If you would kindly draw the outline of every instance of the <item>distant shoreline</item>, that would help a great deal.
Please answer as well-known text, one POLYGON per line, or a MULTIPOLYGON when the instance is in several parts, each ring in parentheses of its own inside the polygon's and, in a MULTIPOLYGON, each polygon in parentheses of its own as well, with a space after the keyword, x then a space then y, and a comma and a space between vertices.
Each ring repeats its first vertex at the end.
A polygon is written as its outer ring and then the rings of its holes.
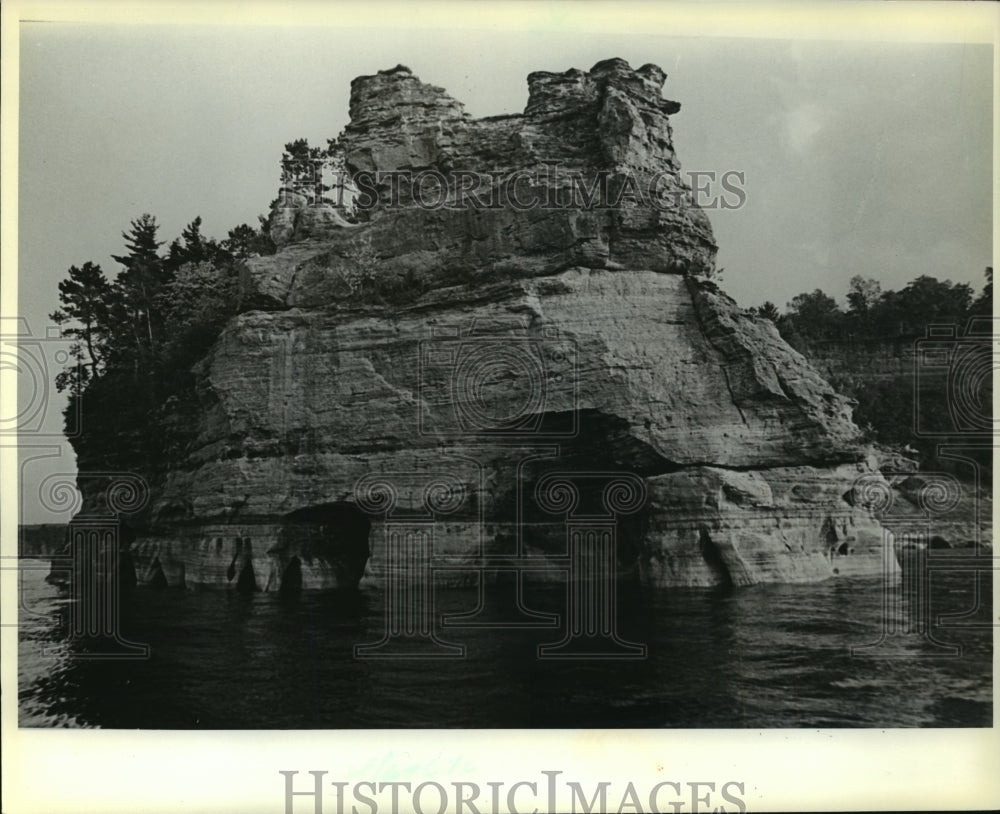
POLYGON ((36 559, 45 560, 62 555, 66 540, 67 523, 50 523, 48 524, 21 524, 18 528, 18 559, 36 559))

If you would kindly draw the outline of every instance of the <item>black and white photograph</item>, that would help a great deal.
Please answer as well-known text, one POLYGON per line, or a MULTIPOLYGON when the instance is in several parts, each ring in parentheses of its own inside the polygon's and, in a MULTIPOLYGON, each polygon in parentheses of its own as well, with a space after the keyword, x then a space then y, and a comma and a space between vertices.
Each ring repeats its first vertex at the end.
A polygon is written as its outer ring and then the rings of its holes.
MULTIPOLYGON (((807 761, 808 739, 786 771, 825 774, 820 749, 848 751, 890 789, 924 781, 876 771, 892 733, 953 782, 987 809, 1000 801, 995 770, 996 561, 993 550, 994 377, 1000 352, 993 302, 996 10, 974 4, 859 4, 763 14, 755 4, 625 6, 597 3, 247 5, 106 4, 102 10, 22 3, 5 10, 2 370, 4 706, 5 778, 22 742, 42 761, 49 744, 168 750, 180 761, 300 733, 299 745, 337 742, 338 749, 238 773, 252 806, 197 790, 102 790, 106 803, 22 784, 4 813, 109 810, 328 812, 742 811, 810 808, 805 797, 767 797, 776 782, 749 774, 777 734, 825 740, 807 761), (530 773, 492 769, 482 749, 517 755, 516 742, 551 751, 530 773), (684 771, 639 743, 706 760, 684 771)), ((853 788, 811 806, 921 804, 867 795, 862 772, 853 788)))

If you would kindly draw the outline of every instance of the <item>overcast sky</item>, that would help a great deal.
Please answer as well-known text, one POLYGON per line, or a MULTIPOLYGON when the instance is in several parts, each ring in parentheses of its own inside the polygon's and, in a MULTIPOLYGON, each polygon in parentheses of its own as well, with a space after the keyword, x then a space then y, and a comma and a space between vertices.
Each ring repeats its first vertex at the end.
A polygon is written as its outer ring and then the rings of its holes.
POLYGON ((122 250, 121 232, 144 211, 156 216, 168 241, 198 214, 205 233, 221 238, 239 222, 254 223, 276 193, 282 145, 301 136, 320 146, 346 124, 350 79, 403 63, 424 81, 442 85, 476 117, 521 111, 526 101, 526 75, 533 70, 587 69, 602 58, 623 57, 635 67, 653 61, 669 73, 663 94, 683 106, 672 119, 676 150, 685 171, 745 172, 747 200, 742 209, 710 211, 726 290, 745 307, 770 299, 781 307, 797 293, 819 287, 843 301, 850 277, 862 273, 896 289, 921 273, 982 286, 983 268, 991 264, 992 198, 992 49, 989 45, 835 42, 471 31, 113 26, 23 24, 20 48, 19 298, 21 311, 37 331, 57 304, 57 284, 71 264, 101 263, 111 278, 119 269, 109 256, 122 250))

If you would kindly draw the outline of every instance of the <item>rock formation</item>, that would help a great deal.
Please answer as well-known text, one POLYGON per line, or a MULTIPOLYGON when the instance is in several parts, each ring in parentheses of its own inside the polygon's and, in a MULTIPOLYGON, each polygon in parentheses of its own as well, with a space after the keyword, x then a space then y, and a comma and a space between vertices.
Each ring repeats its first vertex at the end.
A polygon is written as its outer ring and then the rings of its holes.
POLYGON ((132 548, 140 581, 258 588, 350 586, 386 574, 384 531, 401 527, 434 536, 421 555, 432 560, 438 581, 471 584, 500 570, 527 567, 556 576, 567 554, 567 527, 586 522, 616 522, 618 568, 654 585, 705 585, 822 580, 838 574, 876 574, 895 566, 857 480, 880 481, 851 420, 850 407, 765 320, 749 317, 710 282, 716 248, 707 216, 692 201, 674 152, 669 118, 680 106, 661 97, 664 71, 612 58, 584 72, 531 73, 525 113, 474 120, 441 89, 422 83, 404 66, 353 81, 349 123, 327 156, 338 177, 315 194, 287 183, 269 217, 277 254, 248 260, 241 283, 243 308, 198 367, 196 437, 155 490, 146 528, 132 548))
MULTIPOLYGON (((920 372, 922 361, 918 349, 926 336, 878 340, 848 337, 833 341, 803 343, 800 350, 814 368, 839 391, 863 402, 854 412, 858 424, 865 413, 883 423, 883 434, 897 434, 894 448, 876 446, 877 467, 893 489, 890 502, 876 514, 897 538, 929 536, 934 547, 991 549, 993 540, 992 455, 989 432, 977 427, 975 432, 948 432, 952 417, 950 407, 957 406, 959 419, 966 417, 959 411, 974 405, 953 399, 964 392, 938 370, 920 372), (933 449, 933 455, 924 457, 919 450, 898 440, 899 435, 912 434, 919 427, 926 449, 933 449)), ((989 339, 961 339, 965 353, 973 350, 978 358, 990 357, 989 339)), ((992 397, 977 409, 991 415, 992 397)), ((947 348, 949 340, 931 340, 935 349, 947 348)))

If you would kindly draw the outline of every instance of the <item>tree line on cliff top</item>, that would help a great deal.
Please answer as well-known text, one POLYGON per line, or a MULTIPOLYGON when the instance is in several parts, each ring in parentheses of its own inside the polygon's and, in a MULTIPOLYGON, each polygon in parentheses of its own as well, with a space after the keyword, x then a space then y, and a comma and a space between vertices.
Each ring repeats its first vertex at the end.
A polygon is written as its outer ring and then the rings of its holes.
POLYGON ((977 298, 971 285, 924 275, 917 277, 900 290, 882 290, 879 281, 857 275, 851 279, 846 297, 847 309, 841 309, 835 298, 819 289, 799 294, 788 303, 784 314, 771 301, 750 309, 751 313, 774 321, 783 338, 795 347, 807 353, 811 346, 831 342, 882 341, 923 337, 928 325, 952 324, 964 328, 969 318, 977 316, 992 317, 992 266, 985 270, 986 282, 983 290, 977 298))
MULTIPOLYGON (((851 279, 844 310, 832 296, 819 289, 794 296, 783 313, 770 301, 750 310, 751 314, 771 320, 785 340, 824 370, 833 388, 857 401, 852 416, 870 440, 902 448, 919 458, 924 467, 949 469, 953 464, 939 456, 938 446, 948 438, 917 433, 914 413, 917 403, 915 342, 925 338, 928 326, 953 326, 957 337, 962 337, 973 318, 993 318, 993 267, 986 267, 984 288, 977 297, 970 285, 921 275, 899 290, 882 290, 877 280, 856 276, 851 279), (880 347, 899 364, 880 369, 880 362, 866 352, 880 347)), ((944 388, 924 390, 919 394, 921 412, 939 427, 949 426, 949 400, 953 396, 944 388)), ((989 454, 981 461, 984 478, 990 477, 993 466, 989 454)), ((989 379, 984 380, 986 407, 993 401, 989 379)), ((981 340, 989 351, 991 326, 981 340)))
POLYGON ((163 462, 168 433, 162 431, 166 404, 194 398, 190 368, 205 355, 227 321, 239 311, 238 278, 240 264, 249 257, 275 252, 263 218, 258 228, 243 224, 231 230, 221 242, 201 234, 201 217, 194 218, 162 252, 165 242, 158 237, 159 225, 153 216, 143 213, 123 234, 125 253, 111 256, 121 269, 110 279, 100 265, 90 262, 72 266, 58 287, 60 307, 49 316, 70 340, 71 364, 56 377, 57 390, 71 393, 66 424, 79 422, 84 431, 73 442, 78 455, 90 465, 135 466, 134 461, 163 462))
MULTIPOLYGON (((101 266, 90 261, 70 268, 65 279, 59 283, 60 308, 49 316, 71 340, 72 363, 56 377, 57 388, 79 398, 89 393, 91 403, 110 382, 134 403, 149 407, 164 399, 176 375, 185 380, 188 368, 207 351, 224 324, 239 308, 237 284, 239 264, 249 257, 275 253, 276 248, 269 234, 267 218, 261 214, 257 228, 244 223, 230 230, 223 241, 202 235, 200 215, 187 225, 163 254, 155 217, 145 213, 131 222, 129 230, 121 234, 125 242, 125 254, 111 256, 122 268, 113 279, 106 276, 101 266)), ((307 184, 313 177, 307 170, 327 153, 310 147, 304 138, 287 143, 282 158, 285 183, 307 184)))

